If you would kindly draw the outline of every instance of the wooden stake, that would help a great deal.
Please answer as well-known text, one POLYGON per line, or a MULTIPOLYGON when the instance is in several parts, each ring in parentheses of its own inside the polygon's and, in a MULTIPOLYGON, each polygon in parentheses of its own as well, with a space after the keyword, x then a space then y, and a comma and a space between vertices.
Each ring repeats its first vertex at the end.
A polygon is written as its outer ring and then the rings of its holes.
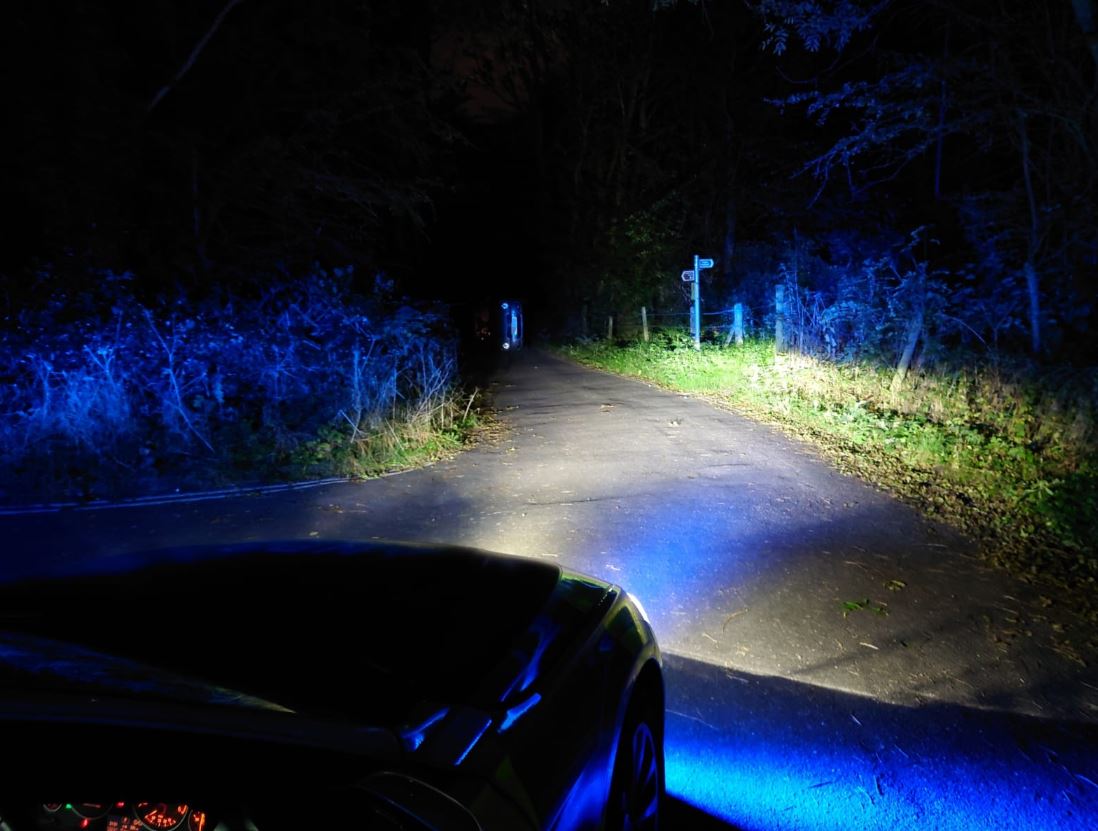
POLYGON ((784 327, 783 323, 785 310, 784 293, 784 285, 779 284, 775 288, 775 350, 779 353, 785 350, 785 342, 784 327))

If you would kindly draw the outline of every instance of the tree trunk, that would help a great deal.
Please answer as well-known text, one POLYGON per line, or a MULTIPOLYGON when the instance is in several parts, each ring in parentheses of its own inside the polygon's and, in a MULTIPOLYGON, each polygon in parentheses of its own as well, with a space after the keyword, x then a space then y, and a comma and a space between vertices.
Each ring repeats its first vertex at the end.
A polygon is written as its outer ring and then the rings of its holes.
POLYGON ((775 349, 776 353, 782 353, 785 349, 785 337, 784 326, 785 304, 784 299, 785 289, 784 285, 780 284, 775 287, 775 315, 774 320, 775 342, 775 349))
POLYGON ((935 152, 934 175, 934 199, 940 201, 941 197, 941 177, 943 157, 944 130, 947 107, 947 86, 945 78, 945 66, 948 60, 949 46, 949 29, 947 25, 941 70, 943 74, 940 83, 938 124, 937 129, 935 152))
POLYGON ((1035 356, 1041 352, 1040 299, 1039 279, 1035 263, 1039 245, 1039 220, 1030 169, 1028 133, 1026 127, 1026 117, 1023 111, 1019 116, 1019 126, 1021 138, 1023 177, 1029 209, 1030 221, 1027 250, 1027 258, 1023 268, 1025 274, 1029 304, 1029 315, 1031 342, 1031 349, 1035 356))
POLYGON ((1084 35, 1087 45, 1098 69, 1098 4, 1093 0, 1071 0, 1076 19, 1084 35))
POLYGON ((1023 268, 1028 296, 1031 340, 1031 349, 1036 356, 1041 350, 1040 299, 1039 277, 1032 261, 1027 261, 1023 268))
POLYGON ((210 264, 206 250, 200 196, 198 183, 199 179, 199 173, 198 154, 196 149, 192 147, 191 163, 192 230, 193 231, 196 259, 204 272, 209 270, 210 264))
POLYGON ((736 219, 735 202, 731 195, 727 197, 725 208, 725 217, 721 264, 724 281, 725 290, 728 290, 732 283, 733 260, 736 241, 736 219))

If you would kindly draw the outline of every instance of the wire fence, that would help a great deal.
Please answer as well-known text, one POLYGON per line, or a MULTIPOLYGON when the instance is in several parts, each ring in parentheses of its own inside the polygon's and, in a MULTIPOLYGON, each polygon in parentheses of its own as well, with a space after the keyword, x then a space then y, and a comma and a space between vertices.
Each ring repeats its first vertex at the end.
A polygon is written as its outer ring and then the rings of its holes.
MULTIPOLYGON (((635 310, 609 314, 590 320, 583 320, 582 331, 611 340, 650 340, 652 336, 670 332, 694 335, 694 318, 692 310, 678 311, 655 311, 642 306, 635 310)), ((703 312, 699 338, 708 342, 723 340, 725 344, 742 343, 746 337, 760 335, 762 328, 774 326, 774 306, 766 314, 758 315, 754 306, 739 302, 731 307, 703 312)), ((780 336, 780 326, 775 333, 780 336)))

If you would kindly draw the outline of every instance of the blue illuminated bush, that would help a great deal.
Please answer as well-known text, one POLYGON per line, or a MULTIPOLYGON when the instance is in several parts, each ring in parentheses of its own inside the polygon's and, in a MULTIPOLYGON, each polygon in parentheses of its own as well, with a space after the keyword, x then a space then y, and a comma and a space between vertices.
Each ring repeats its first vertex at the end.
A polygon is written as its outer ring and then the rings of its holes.
POLYGON ((931 257, 938 249, 927 228, 916 228, 905 237, 884 233, 869 236, 853 231, 823 235, 818 239, 796 238, 788 244, 756 243, 742 245, 737 260, 737 283, 724 304, 744 303, 747 334, 768 335, 774 331, 776 285, 785 286, 784 330, 788 347, 806 354, 841 361, 872 361, 894 366, 914 325, 918 325, 918 359, 924 365, 968 359, 971 352, 993 358, 1026 348, 1026 299, 1018 278, 977 265, 931 257))
POLYGON ((132 274, 98 273, 94 289, 75 296, 53 291, 51 274, 39 274, 35 297, 47 298, 34 307, 7 310, 9 325, 0 336, 0 451, 10 487, 32 484, 45 494, 94 495, 106 490, 141 491, 170 480, 196 483, 294 473, 297 455, 322 432, 360 445, 387 421, 434 412, 435 402, 449 393, 455 377, 455 349, 440 313, 393 302, 380 287, 365 295, 351 291, 351 271, 319 272, 214 300, 174 299, 140 303, 132 290, 132 274))

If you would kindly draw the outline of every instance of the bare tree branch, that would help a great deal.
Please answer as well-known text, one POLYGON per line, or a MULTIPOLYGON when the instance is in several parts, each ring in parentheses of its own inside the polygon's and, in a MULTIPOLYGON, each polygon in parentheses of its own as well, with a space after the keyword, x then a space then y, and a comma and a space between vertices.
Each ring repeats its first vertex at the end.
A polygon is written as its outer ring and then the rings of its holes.
POLYGON ((242 0, 230 0, 217 16, 204 36, 200 39, 183 64, 170 81, 160 88, 147 107, 146 113, 151 112, 157 105, 179 82, 192 67, 203 50, 221 25, 228 14, 242 0))

